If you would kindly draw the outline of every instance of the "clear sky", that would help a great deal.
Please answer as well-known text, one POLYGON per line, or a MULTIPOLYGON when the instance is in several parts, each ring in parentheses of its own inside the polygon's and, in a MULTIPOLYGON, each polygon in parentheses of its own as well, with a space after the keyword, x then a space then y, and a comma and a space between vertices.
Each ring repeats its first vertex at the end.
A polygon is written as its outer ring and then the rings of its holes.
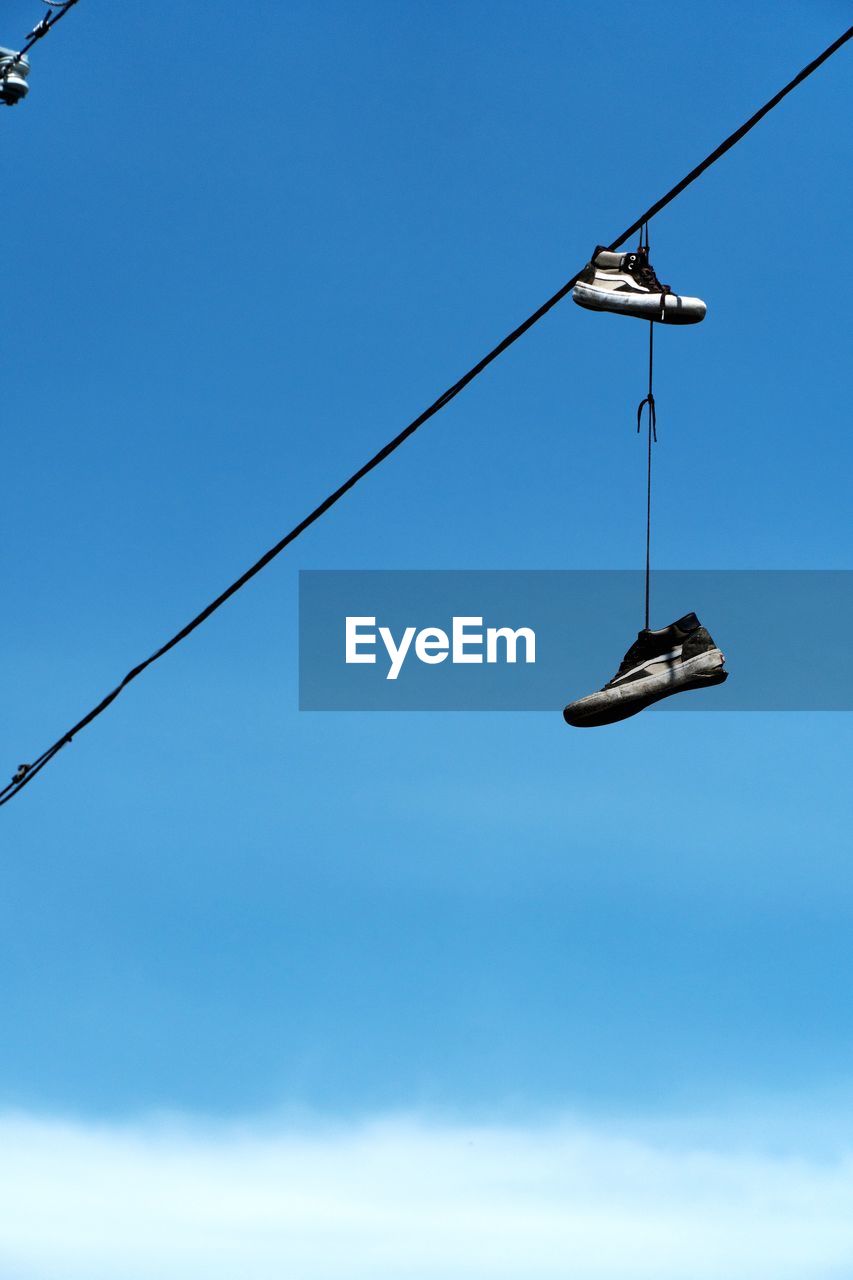
MULTIPOLYGON (((645 379, 644 328, 581 311, 568 300, 181 648, 145 676, 1 814, 0 1091, 6 1135, 0 1177, 21 1199, 0 1218, 1 1279, 218 1277, 187 1230, 139 1232, 170 1243, 168 1256, 123 1255, 130 1227, 98 1251, 58 1182, 58 1253, 26 1229, 54 1172, 91 1166, 98 1195, 144 1185, 178 1164, 212 1222, 235 1143, 272 1199, 293 1194, 288 1168, 340 1171, 335 1204, 297 1259, 253 1229, 252 1280, 360 1275, 431 1280, 521 1274, 498 1239, 519 1199, 489 1182, 507 1168, 531 1168, 530 1214, 561 1204, 582 1225, 567 1244, 560 1215, 531 1251, 517 1223, 526 1277, 621 1278, 627 1258, 600 1253, 605 1236, 636 1242, 657 1280, 705 1275, 706 1236, 730 1241, 728 1275, 756 1280, 770 1239, 780 1248, 771 1275, 824 1280, 853 1270, 853 1241, 840 1218, 807 1231, 811 1204, 849 1203, 851 1017, 850 715, 645 715, 608 732, 572 734, 555 715, 307 714, 297 712, 296 579, 299 568, 633 568, 642 561, 643 454, 632 424, 645 379), (397 1176, 415 1167, 443 1182, 476 1127, 489 1134, 487 1170, 461 1172, 452 1265, 426 1247, 448 1224, 428 1189, 397 1176), (803 1248, 738 1217, 743 1178, 765 1188, 791 1175, 777 1197, 803 1248), (342 1260, 324 1251, 336 1212, 359 1225, 342 1260), (690 1181, 696 1200, 645 1238, 642 1230, 690 1181), (399 1193, 394 1229, 364 1224, 399 1193), (364 1192, 361 1140, 377 1180, 364 1192)), ((2 769, 33 757, 587 260, 847 26, 845 3, 494 2, 80 4, 33 54, 30 99, 0 117, 4 169, 2 769)), ((662 280, 709 303, 702 326, 663 332, 658 345, 657 563, 672 568, 853 568, 849 387, 850 47, 846 48, 652 224, 653 261, 662 280)), ((14 46, 39 15, 35 0, 6 0, 0 43, 14 46)), ((823 617, 829 662, 847 662, 850 641, 823 617)), ((602 679, 622 655, 604 653, 602 679)))

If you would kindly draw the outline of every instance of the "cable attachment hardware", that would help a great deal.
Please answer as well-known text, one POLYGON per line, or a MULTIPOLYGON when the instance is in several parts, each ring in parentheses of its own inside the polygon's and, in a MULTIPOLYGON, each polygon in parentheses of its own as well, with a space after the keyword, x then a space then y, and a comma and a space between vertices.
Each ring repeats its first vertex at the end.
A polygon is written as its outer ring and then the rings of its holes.
POLYGON ((49 15, 44 15, 28 34, 27 39, 37 40, 45 36, 50 28, 50 22, 49 15))
POLYGON ((26 56, 30 49, 49 32, 56 23, 64 17, 71 8, 77 4, 79 0, 43 0, 49 9, 28 34, 22 48, 17 52, 10 49, 0 48, 0 103, 11 106, 15 105, 25 97, 30 89, 27 80, 31 64, 26 56))
POLYGON ((23 781, 31 767, 29 764, 23 763, 18 766, 17 772, 13 776, 11 780, 13 784, 17 784, 23 781))
POLYGON ((0 47, 0 102, 10 106, 15 105, 25 97, 29 90, 27 79, 30 68, 30 62, 23 53, 17 53, 13 50, 0 47))

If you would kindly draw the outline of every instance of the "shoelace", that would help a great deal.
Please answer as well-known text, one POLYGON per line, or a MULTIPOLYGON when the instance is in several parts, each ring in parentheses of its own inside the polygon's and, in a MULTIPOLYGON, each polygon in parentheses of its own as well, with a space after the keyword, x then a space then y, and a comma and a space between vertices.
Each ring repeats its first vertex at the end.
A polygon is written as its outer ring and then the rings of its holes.
POLYGON ((635 277, 640 284, 654 292, 661 292, 661 311, 663 315, 665 304, 665 296, 672 293, 671 287, 659 281, 653 268, 646 255, 641 250, 638 254, 639 263, 634 272, 635 277))
POLYGON ((667 292, 671 291, 669 285, 663 285, 659 282, 654 269, 650 263, 641 261, 640 265, 634 273, 639 283, 653 291, 658 291, 667 292))

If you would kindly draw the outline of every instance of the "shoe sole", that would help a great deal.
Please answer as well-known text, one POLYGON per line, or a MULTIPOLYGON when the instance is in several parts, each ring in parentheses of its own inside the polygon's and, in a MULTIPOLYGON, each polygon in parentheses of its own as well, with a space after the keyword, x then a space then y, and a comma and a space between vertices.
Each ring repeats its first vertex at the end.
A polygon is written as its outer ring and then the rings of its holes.
POLYGON ((659 293, 643 297, 633 294, 602 290, 583 284, 577 284, 573 290, 573 300, 582 307, 597 311, 603 311, 671 324, 690 324, 702 321, 706 313, 706 304, 699 299, 670 294, 664 296, 664 309, 662 314, 659 293))
POLYGON ((725 659, 721 651, 715 648, 686 661, 669 671, 601 691, 568 704, 564 709, 563 716, 567 724, 573 727, 598 727, 621 721, 643 710, 650 705, 674 694, 720 684, 727 679, 729 673, 722 669, 725 659))

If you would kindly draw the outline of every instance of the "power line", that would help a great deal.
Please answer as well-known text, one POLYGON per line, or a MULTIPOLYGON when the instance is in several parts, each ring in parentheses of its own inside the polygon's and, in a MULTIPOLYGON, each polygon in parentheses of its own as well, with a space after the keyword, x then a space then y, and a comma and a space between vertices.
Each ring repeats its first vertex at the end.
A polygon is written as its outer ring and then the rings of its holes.
MULTIPOLYGON (((81 731, 108 708, 131 682, 187 637, 332 507, 361 480, 377 467, 422 426, 448 404, 492 363, 569 294, 579 278, 580 271, 569 280, 361 467, 160 648, 128 672, 122 681, 60 738, 30 764, 21 764, 11 782, 0 791, 0 805, 6 804, 21 790, 81 731)), ((671 189, 644 212, 607 247, 613 252, 671 202, 737 143, 785 97, 853 37, 852 25, 671 189)), ((68 0, 63 9, 56 12, 54 23, 77 1, 68 0)))

